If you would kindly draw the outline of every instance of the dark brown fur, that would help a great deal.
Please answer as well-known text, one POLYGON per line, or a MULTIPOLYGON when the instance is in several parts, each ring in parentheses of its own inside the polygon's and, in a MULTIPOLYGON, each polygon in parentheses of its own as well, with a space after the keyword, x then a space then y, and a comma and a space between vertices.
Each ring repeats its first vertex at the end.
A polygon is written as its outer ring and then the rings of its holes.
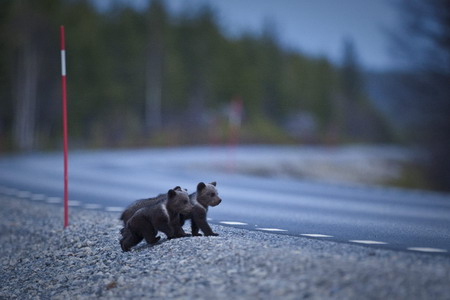
MULTIPOLYGON (((168 198, 167 197, 167 193, 163 194, 161 194, 155 197, 145 199, 137 200, 125 209, 121 215, 120 220, 122 220, 124 225, 125 226, 127 222, 134 214, 137 210, 146 206, 155 204, 163 201, 168 198)), ((183 190, 178 186, 173 189, 177 191, 183 190)))
POLYGON ((165 199, 155 203, 138 209, 126 223, 125 228, 121 231, 123 236, 120 242, 123 251, 128 251, 144 239, 151 244, 155 243, 161 238, 156 236, 157 232, 161 231, 166 234, 168 239, 175 237, 177 230, 173 227, 177 227, 180 222, 180 213, 189 214, 192 208, 186 191, 170 189, 168 192, 165 199))
POLYGON ((181 226, 184 225, 185 220, 191 219, 191 230, 193 236, 202 236, 199 233, 199 228, 205 236, 217 236, 218 234, 213 232, 207 221, 207 217, 208 207, 212 206, 216 206, 221 203, 221 199, 218 195, 216 187, 216 181, 208 184, 201 182, 197 186, 197 191, 189 196, 189 198, 193 207, 190 213, 186 214, 183 214, 180 216, 181 226))
MULTIPOLYGON (((188 214, 181 214, 179 224, 176 224, 175 218, 172 222, 175 233, 175 237, 183 237, 188 236, 184 231, 182 227, 186 220, 191 220, 191 230, 193 236, 202 236, 199 233, 199 228, 205 236, 216 236, 217 234, 212 231, 207 221, 208 206, 216 206, 221 202, 216 187, 216 181, 208 184, 201 182, 197 186, 197 191, 189 195, 189 198, 193 207, 192 212, 188 214)), ((140 208, 158 203, 165 200, 168 194, 162 194, 157 197, 139 200, 131 204, 122 214, 120 219, 124 221, 124 225, 140 208)), ((120 232, 124 233, 125 228, 120 232)), ((180 187, 174 188, 180 190, 180 187)))

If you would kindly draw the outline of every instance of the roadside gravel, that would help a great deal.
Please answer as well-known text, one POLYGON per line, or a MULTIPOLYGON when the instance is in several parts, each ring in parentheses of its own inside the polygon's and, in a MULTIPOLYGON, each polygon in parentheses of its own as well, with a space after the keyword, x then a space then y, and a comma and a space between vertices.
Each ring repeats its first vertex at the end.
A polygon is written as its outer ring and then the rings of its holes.
POLYGON ((445 256, 393 251, 283 235, 279 235, 212 225, 214 231, 220 233, 219 237, 192 237, 167 241, 164 237, 155 247, 142 243, 132 252, 122 253, 118 242, 120 225, 117 213, 71 208, 70 215, 71 224, 66 230, 62 229, 62 208, 53 205, 0 196, 0 253, 1 257, 0 280, 0 299, 95 299, 99 298, 176 299, 350 299, 450 299, 450 258, 445 256))

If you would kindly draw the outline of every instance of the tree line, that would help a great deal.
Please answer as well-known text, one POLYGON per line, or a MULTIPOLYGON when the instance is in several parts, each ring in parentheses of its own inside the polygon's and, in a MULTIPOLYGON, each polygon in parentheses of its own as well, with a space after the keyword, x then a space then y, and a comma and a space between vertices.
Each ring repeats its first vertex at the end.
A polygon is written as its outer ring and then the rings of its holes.
POLYGON ((343 57, 341 65, 335 65, 324 57, 311 57, 282 46, 275 31, 269 25, 260 33, 245 33, 237 37, 227 36, 219 25, 214 11, 209 6, 175 15, 170 13, 162 1, 152 0, 147 8, 140 10, 116 3, 106 11, 99 11, 87 0, 45 0, 41 1, 21 0, 3 0, 0 5, 0 97, 1 101, 0 124, 0 151, 48 149, 60 148, 61 129, 59 25, 64 24, 66 31, 70 142, 72 147, 115 147, 204 143, 224 143, 230 138, 230 111, 233 102, 241 101, 243 105, 240 140, 249 143, 297 143, 384 142, 392 139, 390 127, 381 114, 375 109, 365 91, 362 73, 352 40, 343 41, 343 57))
POLYGON ((450 0, 401 0, 396 2, 397 8, 401 22, 400 30, 390 32, 392 43, 398 60, 405 66, 403 70, 383 75, 387 82, 385 90, 391 95, 393 110, 396 118, 401 120, 400 129, 407 141, 427 154, 421 165, 429 183, 433 188, 450 192, 450 158, 448 154, 450 150, 450 20, 450 0))

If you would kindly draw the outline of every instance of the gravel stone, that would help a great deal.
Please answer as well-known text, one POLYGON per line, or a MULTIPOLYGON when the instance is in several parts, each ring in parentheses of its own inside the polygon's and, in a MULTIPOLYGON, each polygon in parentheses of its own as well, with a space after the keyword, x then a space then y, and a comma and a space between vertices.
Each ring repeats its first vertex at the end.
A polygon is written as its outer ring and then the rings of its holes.
POLYGON ((70 226, 63 230, 62 207, 18 198, 0 196, 0 255, 0 299, 118 299, 122 298, 149 299, 371 299, 450 299, 450 257, 445 255, 435 255, 387 250, 327 241, 232 228, 212 224, 213 231, 220 233, 218 237, 188 237, 168 241, 165 236, 154 247, 141 242, 130 252, 122 253, 119 243, 121 226, 118 213, 70 208, 70 226))

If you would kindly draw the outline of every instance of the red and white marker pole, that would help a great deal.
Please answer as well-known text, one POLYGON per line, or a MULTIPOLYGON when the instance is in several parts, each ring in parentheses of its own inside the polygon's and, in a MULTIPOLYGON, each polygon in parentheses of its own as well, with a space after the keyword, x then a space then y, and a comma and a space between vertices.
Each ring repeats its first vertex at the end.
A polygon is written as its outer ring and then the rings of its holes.
POLYGON ((60 26, 61 53, 61 57, 62 91, 62 99, 63 131, 64 155, 64 228, 68 227, 68 144, 67 113, 67 106, 66 83, 66 71, 65 48, 65 37, 64 26, 60 26))
POLYGON ((243 103, 241 97, 236 97, 231 101, 229 111, 229 137, 230 155, 228 164, 228 168, 230 172, 234 172, 236 164, 235 163, 235 150, 239 140, 239 133, 241 125, 243 113, 243 103))

